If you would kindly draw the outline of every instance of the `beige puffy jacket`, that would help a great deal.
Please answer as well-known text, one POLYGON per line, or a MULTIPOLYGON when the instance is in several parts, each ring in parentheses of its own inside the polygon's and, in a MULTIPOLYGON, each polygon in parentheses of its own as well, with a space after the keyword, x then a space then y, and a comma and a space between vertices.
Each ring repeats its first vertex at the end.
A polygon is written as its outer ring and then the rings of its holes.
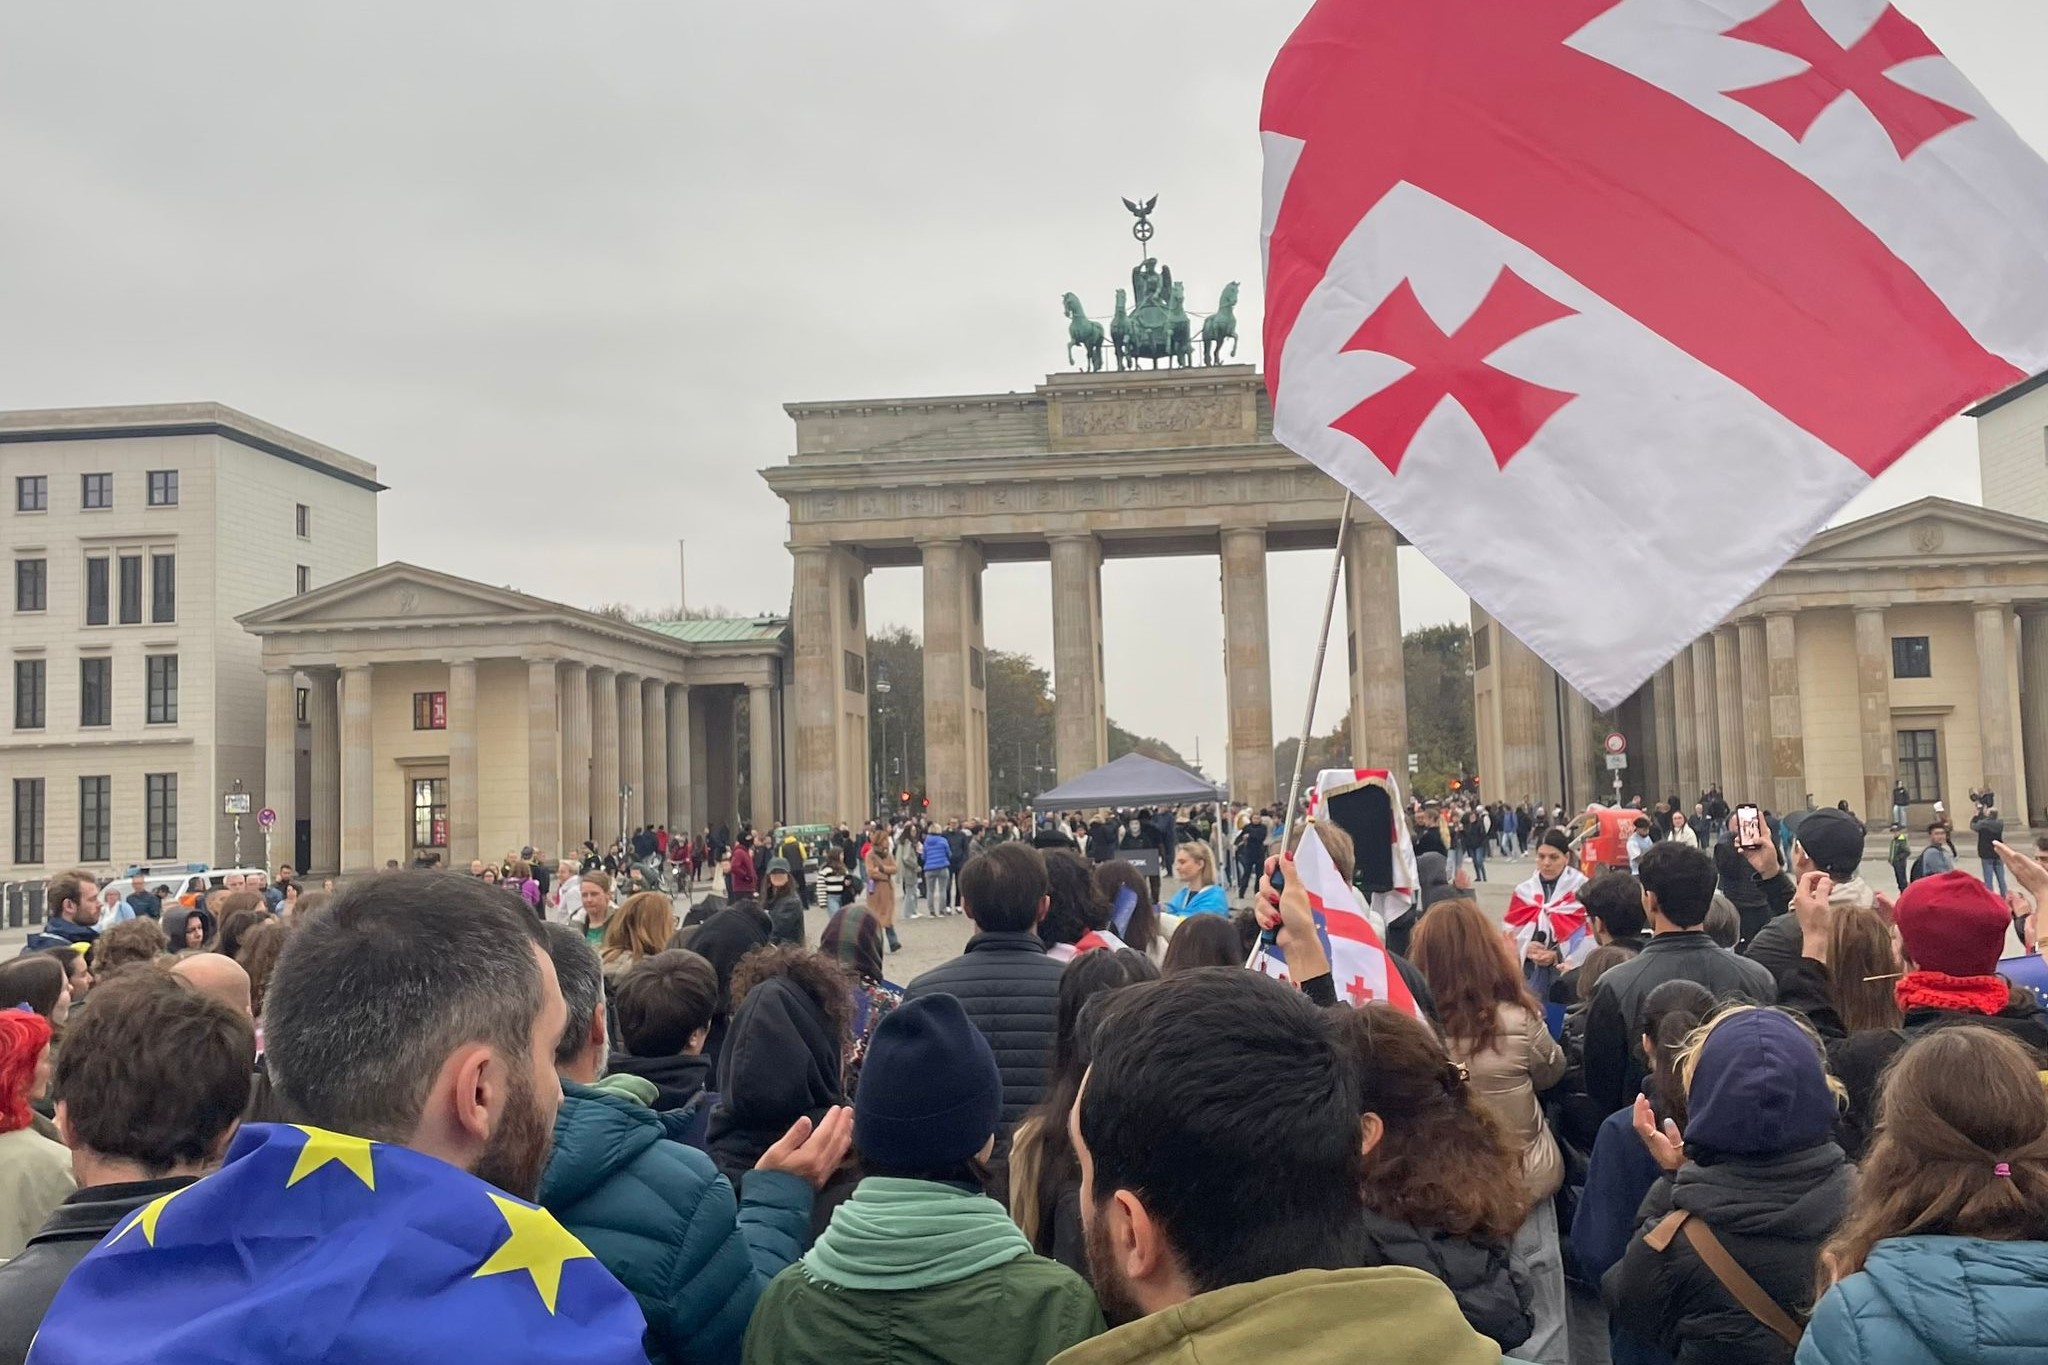
POLYGON ((1542 1014, 1518 1005, 1503 1005, 1498 1010, 1499 1026, 1491 1046, 1474 1055, 1467 1040, 1447 1040, 1453 1058, 1467 1066, 1473 1091, 1522 1151, 1525 1192, 1531 1206, 1556 1193, 1562 1183, 1564 1162, 1545 1119, 1537 1093, 1557 1083, 1564 1075, 1567 1060, 1557 1042, 1549 1035, 1542 1014))

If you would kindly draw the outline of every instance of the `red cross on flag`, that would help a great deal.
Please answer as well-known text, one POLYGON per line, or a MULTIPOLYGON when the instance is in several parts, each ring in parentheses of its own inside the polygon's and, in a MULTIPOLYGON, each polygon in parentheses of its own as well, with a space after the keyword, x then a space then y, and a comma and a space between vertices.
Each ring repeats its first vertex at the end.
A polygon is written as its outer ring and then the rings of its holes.
POLYGON ((1494 616, 1602 709, 1616 704, 1771 575, 1867 483, 1948 416, 2048 366, 2048 168, 1908 19, 1877 0, 1318 0, 1277 58, 1265 90, 1266 366, 1277 438, 1352 488, 1494 616))

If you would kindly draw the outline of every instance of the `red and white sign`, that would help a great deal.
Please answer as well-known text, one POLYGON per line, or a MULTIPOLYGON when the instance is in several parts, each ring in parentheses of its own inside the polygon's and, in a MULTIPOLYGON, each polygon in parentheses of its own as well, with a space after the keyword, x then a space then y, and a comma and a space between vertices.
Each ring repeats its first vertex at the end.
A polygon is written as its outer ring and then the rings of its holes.
POLYGON ((1275 61, 1265 93, 1266 363, 1277 437, 1351 488, 1598 707, 1614 705, 1767 578, 1875 476, 1951 414, 2048 366, 2048 168, 1911 22, 1880 0, 1319 0, 1275 61), (1563 583, 1639 583, 1588 613, 1563 583))
POLYGON ((1603 747, 1605 752, 1610 755, 1621 755, 1626 753, 1628 746, 1626 737, 1619 731, 1609 733, 1603 741, 1603 747))

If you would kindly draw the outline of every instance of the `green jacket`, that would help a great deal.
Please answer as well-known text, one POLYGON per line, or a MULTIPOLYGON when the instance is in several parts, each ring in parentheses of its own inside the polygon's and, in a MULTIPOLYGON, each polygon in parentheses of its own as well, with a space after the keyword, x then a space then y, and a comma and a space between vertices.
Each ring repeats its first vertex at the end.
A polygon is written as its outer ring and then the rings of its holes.
POLYGON ((1056 1365, 1239 1365, 1349 1365, 1369 1359, 1373 1365, 1492 1365, 1503 1360, 1497 1345, 1470 1328, 1450 1291, 1432 1275, 1402 1266, 1333 1271, 1307 1270, 1209 1292, 1121 1327, 1058 1355, 1056 1365))
POLYGON ((840 1207, 810 1253, 776 1278, 759 1300, 745 1341, 745 1365, 925 1365, 936 1362, 982 1365, 1038 1365, 1104 1329, 1102 1315, 1086 1282, 1058 1263, 1036 1256, 1000 1204, 982 1195, 933 1182, 868 1177, 840 1207))

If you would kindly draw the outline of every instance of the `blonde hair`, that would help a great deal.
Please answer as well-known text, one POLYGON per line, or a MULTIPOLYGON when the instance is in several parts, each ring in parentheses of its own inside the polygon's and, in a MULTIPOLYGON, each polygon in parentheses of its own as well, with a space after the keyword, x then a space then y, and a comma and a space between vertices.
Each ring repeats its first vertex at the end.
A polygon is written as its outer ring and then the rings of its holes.
POLYGON ((1845 1109, 1849 1101, 1847 1089, 1834 1074, 1828 1064, 1825 1044, 1810 1022, 1798 1012, 1741 1002, 1726 1005, 1690 1035, 1676 1056, 1676 1074, 1680 1088, 1689 1093, 1695 1068, 1704 1045, 1715 1030, 1728 1020, 1755 1010, 1769 1010, 1789 1018, 1813 1045, 1828 1088, 1839 1109, 1845 1109))
POLYGON ((1218 884, 1218 875, 1214 852, 1209 844, 1197 841, 1188 841, 1178 845, 1176 852, 1184 852, 1200 864, 1202 871, 1202 885, 1207 886, 1218 884))
POLYGON ((676 931, 673 901, 664 893, 647 891, 629 895, 606 925, 600 958, 608 964, 648 957, 663 951, 676 931))

